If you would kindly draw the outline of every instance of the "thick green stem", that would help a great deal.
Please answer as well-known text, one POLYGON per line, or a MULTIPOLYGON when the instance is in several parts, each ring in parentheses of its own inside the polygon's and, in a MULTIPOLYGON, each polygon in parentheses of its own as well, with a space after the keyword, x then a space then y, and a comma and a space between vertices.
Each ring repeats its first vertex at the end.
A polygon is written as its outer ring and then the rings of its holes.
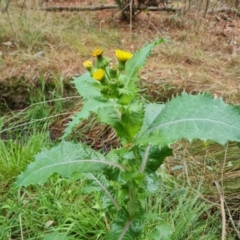
POLYGON ((136 195, 135 191, 130 189, 129 192, 129 202, 128 211, 130 215, 131 218, 133 218, 135 214, 135 210, 134 205, 136 197, 136 195))
POLYGON ((121 234, 118 239, 118 240, 122 240, 126 233, 133 220, 134 219, 129 219, 126 223, 123 230, 122 230, 121 234))
POLYGON ((140 173, 143 173, 145 169, 147 162, 148 157, 150 148, 150 144, 146 149, 146 151, 142 160, 142 162, 141 166, 139 170, 140 173))

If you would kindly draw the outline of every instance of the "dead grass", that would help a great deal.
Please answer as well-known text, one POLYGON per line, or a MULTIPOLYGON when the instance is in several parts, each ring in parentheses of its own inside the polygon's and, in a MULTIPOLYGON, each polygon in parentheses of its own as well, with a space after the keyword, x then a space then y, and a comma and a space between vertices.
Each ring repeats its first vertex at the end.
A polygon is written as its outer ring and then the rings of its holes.
POLYGON ((32 10, 30 2, 26 0, 27 4, 22 10, 18 5, 11 4, 9 11, 1 16, 0 23, 4 27, 0 35, 0 50, 2 54, 1 69, 1 81, 23 78, 28 82, 41 76, 48 80, 53 74, 68 79, 83 72, 82 61, 91 58, 91 49, 100 45, 108 55, 113 56, 113 50, 117 47, 135 51, 146 42, 159 37, 168 37, 169 42, 156 48, 145 69, 142 78, 150 83, 155 82, 162 88, 170 86, 177 89, 196 92, 201 91, 209 91, 218 96, 223 96, 228 102, 238 102, 239 89, 238 84, 239 75, 240 31, 239 20, 230 14, 231 22, 226 22, 219 13, 220 23, 213 14, 204 19, 197 13, 183 16, 174 14, 159 13, 141 14, 133 25, 133 32, 130 32, 128 24, 119 22, 118 11, 86 12, 75 13, 69 12, 48 12, 32 10))
POLYGON ((193 143, 183 142, 174 145, 174 156, 169 158, 165 163, 170 173, 175 176, 176 181, 183 181, 188 183, 188 185, 194 189, 198 189, 200 186, 205 198, 216 204, 220 204, 219 193, 215 183, 218 183, 221 188, 221 193, 224 199, 226 208, 229 208, 228 219, 232 217, 236 223, 239 219, 240 212, 239 203, 240 198, 239 194, 240 186, 239 182, 240 178, 240 160, 239 155, 240 151, 239 146, 235 143, 231 143, 225 146, 223 146, 210 142, 204 145, 203 142, 197 141, 193 143))

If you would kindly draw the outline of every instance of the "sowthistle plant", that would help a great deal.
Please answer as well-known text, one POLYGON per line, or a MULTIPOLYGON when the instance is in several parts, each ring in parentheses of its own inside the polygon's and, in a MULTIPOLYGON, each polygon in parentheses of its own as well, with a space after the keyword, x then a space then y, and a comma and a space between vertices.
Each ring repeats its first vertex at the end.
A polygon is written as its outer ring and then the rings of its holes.
POLYGON ((74 115, 64 131, 62 142, 48 150, 44 150, 35 157, 35 161, 18 177, 16 183, 17 187, 45 183, 52 174, 57 173, 63 177, 70 177, 75 173, 82 174, 93 182, 99 185, 108 200, 103 207, 115 215, 115 219, 112 223, 110 231, 106 231, 106 239, 122 240, 133 239, 141 239, 147 213, 143 208, 141 203, 158 189, 159 180, 156 173, 166 157, 172 155, 171 144, 184 138, 189 140, 200 139, 204 141, 211 140, 224 144, 230 141, 240 141, 240 122, 239 107, 225 104, 221 99, 214 98, 207 94, 190 95, 184 92, 179 96, 172 98, 167 104, 149 103, 142 100, 138 86, 140 79, 138 75, 139 69, 143 67, 153 47, 166 41, 164 39, 160 39, 146 45, 134 54, 120 50, 116 50, 117 62, 115 66, 110 64, 110 59, 106 58, 100 48, 92 52, 96 60, 95 65, 89 60, 83 63, 88 72, 73 79, 77 90, 83 99, 83 108, 74 115), (82 142, 76 143, 69 142, 64 140, 83 119, 88 119, 91 113, 95 113, 99 121, 114 128, 120 140, 120 147, 111 150, 104 154, 94 150, 82 142))

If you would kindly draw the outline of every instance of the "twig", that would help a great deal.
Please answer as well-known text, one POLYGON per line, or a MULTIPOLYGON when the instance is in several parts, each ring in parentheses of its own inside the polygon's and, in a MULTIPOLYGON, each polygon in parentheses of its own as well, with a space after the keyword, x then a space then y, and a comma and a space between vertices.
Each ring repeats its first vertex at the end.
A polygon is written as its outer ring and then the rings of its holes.
MULTIPOLYGON (((102 6, 98 6, 80 7, 74 7, 58 6, 44 7, 38 8, 34 8, 35 10, 50 11, 95 11, 109 9, 117 9, 120 7, 116 5, 100 5, 102 6)), ((139 10, 158 11, 177 12, 181 10, 181 9, 166 7, 160 7, 162 8, 154 7, 138 7, 134 10, 139 10)))
POLYGON ((217 181, 214 181, 215 184, 220 197, 221 214, 222 216, 222 238, 220 239, 225 240, 226 238, 226 215, 224 205, 225 200, 224 197, 223 178, 224 180, 224 170, 226 162, 228 148, 228 144, 227 143, 225 151, 223 164, 221 174, 221 190, 217 181))
POLYGON ((187 165, 185 161, 185 160, 182 161, 183 165, 183 166, 185 173, 188 185, 190 186, 188 187, 192 187, 189 177, 187 165))
POLYGON ((59 6, 44 7, 38 8, 33 8, 37 10, 48 11, 95 11, 107 9, 115 9, 119 7, 116 5, 102 5, 100 6, 96 6, 80 7, 75 7, 59 6))
POLYGON ((222 221, 222 233, 221 240, 225 240, 226 238, 226 215, 224 205, 224 197, 222 193, 219 185, 217 181, 213 181, 215 184, 220 197, 220 205, 221 209, 222 221))
POLYGON ((227 210, 229 217, 229 219, 233 227, 239 238, 240 240, 240 233, 236 226, 236 224, 235 224, 230 211, 228 206, 225 200, 226 211, 227 210))

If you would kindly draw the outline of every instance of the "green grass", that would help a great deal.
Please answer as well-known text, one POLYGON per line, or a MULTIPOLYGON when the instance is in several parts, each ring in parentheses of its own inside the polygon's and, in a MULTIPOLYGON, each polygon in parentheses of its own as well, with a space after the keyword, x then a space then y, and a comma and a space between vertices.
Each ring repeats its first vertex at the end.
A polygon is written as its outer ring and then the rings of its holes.
POLYGON ((55 231, 69 233, 77 239, 99 239, 95 236, 101 237, 105 231, 105 226, 103 214, 97 211, 94 207, 96 199, 94 200, 92 194, 87 194, 83 191, 84 181, 74 181, 70 179, 66 180, 54 176, 48 183, 43 186, 30 187, 26 189, 15 189, 13 182, 17 175, 33 160, 33 156, 37 154, 41 149, 49 147, 52 143, 50 142, 49 133, 46 131, 39 132, 31 131, 25 139, 19 138, 15 140, 0 140, 0 169, 1 184, 0 188, 2 193, 0 200, 1 204, 0 211, 0 220, 1 224, 0 231, 0 239, 8 239, 9 236, 12 239, 19 239, 23 235, 24 239, 43 239, 44 234, 55 231))
POLYGON ((53 232, 66 233, 77 239, 101 239, 106 230, 103 216, 97 210, 93 208, 93 204, 92 195, 84 193, 81 191, 84 181, 72 182, 69 180, 58 179, 55 177, 47 184, 41 187, 33 187, 26 189, 15 190, 15 189, 10 190, 6 196, 6 200, 1 205, 0 211, 2 218, 1 216, 0 239, 7 239, 7 235, 14 239, 19 239, 22 234, 25 239, 42 239, 45 234, 53 232))
MULTIPOLYGON (((74 239, 104 239, 104 234, 111 223, 111 215, 98 207, 102 204, 102 195, 98 192, 86 192, 86 180, 79 180, 77 176, 70 179, 64 179, 54 176, 47 183, 42 186, 32 186, 27 188, 15 189, 13 183, 16 177, 33 159, 34 155, 38 153, 41 149, 46 148, 53 144, 50 140, 48 131, 46 130, 40 132, 32 131, 23 138, 18 138, 14 140, 0 140, 0 168, 1 184, 0 189, 3 194, 0 200, 0 239, 29 239, 44 239, 45 235, 56 232, 66 234, 70 236, 74 239)), ((218 213, 211 213, 212 205, 208 204, 202 200, 193 192, 183 186, 179 186, 166 172, 161 171, 159 177, 161 182, 157 193, 142 203, 149 213, 146 219, 147 226, 144 230, 145 235, 144 240, 150 240, 150 234, 155 234, 164 223, 173 230, 172 240, 190 239, 198 239, 215 240, 219 239, 221 226, 221 220, 218 213)))
POLYGON ((200 196, 200 191, 198 195, 187 187, 178 185, 174 179, 163 169, 160 172, 160 187, 158 191, 154 196, 149 198, 146 202, 142 203, 150 214, 149 221, 146 232, 146 239, 151 239, 154 235, 158 236, 167 229, 173 234, 165 239, 178 240, 183 240, 190 239, 188 240, 198 239, 215 240, 220 239, 220 231, 221 229, 219 213, 214 206, 215 205, 207 204, 200 196))
POLYGON ((17 175, 33 160, 33 156, 43 148, 49 146, 50 142, 49 134, 45 132, 41 133, 33 131, 29 137, 27 133, 24 133, 27 135, 15 140, 11 139, 7 140, 0 140, 0 181, 8 181, 13 178, 17 175))

